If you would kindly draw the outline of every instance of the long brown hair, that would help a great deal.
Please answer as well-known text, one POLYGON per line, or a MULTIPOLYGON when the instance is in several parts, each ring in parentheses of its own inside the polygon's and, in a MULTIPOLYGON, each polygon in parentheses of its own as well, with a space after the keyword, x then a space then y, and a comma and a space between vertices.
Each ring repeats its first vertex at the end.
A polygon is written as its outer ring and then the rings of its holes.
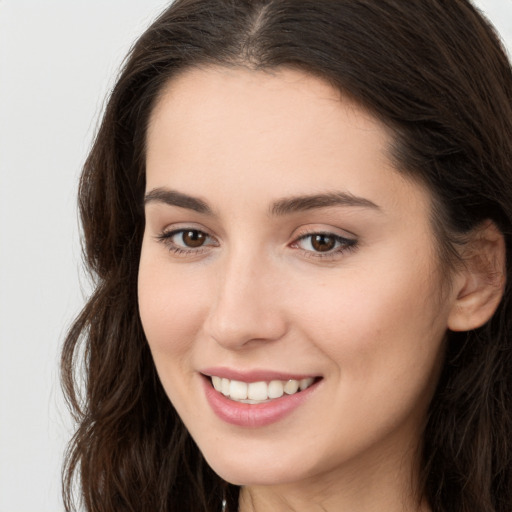
POLYGON ((73 478, 79 477, 80 499, 88 511, 218 511, 224 496, 235 511, 239 489, 222 481, 205 462, 160 385, 139 318, 137 302, 137 272, 144 222, 142 202, 145 184, 145 137, 149 116, 162 88, 176 73, 193 66, 214 65, 260 69, 294 67, 324 78, 388 125, 395 135, 394 152, 397 168, 427 184, 434 198, 433 221, 442 258, 449 263, 455 238, 491 218, 505 235, 507 250, 507 283, 504 297, 494 317, 482 328, 466 333, 448 333, 445 365, 431 405, 425 434, 422 467, 423 493, 435 512, 509 512, 512 508, 512 272, 512 71, 493 28, 467 0, 176 0, 135 43, 113 90, 97 135, 83 170, 79 198, 86 263, 95 280, 95 290, 67 335, 62 354, 62 385, 79 426, 68 450, 63 476, 66 510, 73 510, 73 478))

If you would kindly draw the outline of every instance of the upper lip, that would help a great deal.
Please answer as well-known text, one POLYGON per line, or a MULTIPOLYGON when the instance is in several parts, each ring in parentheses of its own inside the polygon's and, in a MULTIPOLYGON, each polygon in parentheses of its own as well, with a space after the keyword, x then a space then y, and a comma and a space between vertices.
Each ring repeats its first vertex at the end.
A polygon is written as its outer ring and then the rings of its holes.
POLYGON ((307 378, 316 378, 320 375, 308 373, 292 373, 263 369, 240 370, 226 367, 211 367, 199 370, 202 374, 209 377, 214 376, 248 383, 253 382, 279 380, 283 381, 294 380, 299 380, 307 378))

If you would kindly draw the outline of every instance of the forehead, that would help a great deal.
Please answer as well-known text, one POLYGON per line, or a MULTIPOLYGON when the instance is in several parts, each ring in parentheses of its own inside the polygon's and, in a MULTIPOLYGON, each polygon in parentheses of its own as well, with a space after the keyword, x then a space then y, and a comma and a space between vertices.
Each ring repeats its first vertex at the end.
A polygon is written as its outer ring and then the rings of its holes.
MULTIPOLYGON (((171 80, 164 89, 152 113, 147 133, 147 189, 168 186, 195 195, 221 198, 228 189, 240 198, 240 205, 248 205, 243 192, 249 189, 252 197, 270 201, 275 197, 340 190, 364 197, 377 204, 396 201, 404 186, 422 188, 407 181, 393 166, 389 151, 393 139, 391 131, 377 119, 348 99, 324 80, 297 70, 254 71, 241 68, 213 68, 189 69, 171 80)), ((407 203, 410 194, 400 194, 407 203)))
POLYGON ((311 136, 310 129, 322 127, 322 136, 331 128, 335 129, 334 138, 343 135, 334 124, 338 113, 350 117, 350 121, 366 131, 372 130, 379 139, 380 146, 387 146, 392 134, 384 125, 344 96, 335 88, 322 79, 298 70, 280 68, 275 70, 255 71, 243 68, 208 67, 188 69, 171 79, 163 90, 152 113, 148 129, 148 139, 153 139, 155 127, 160 128, 162 124, 179 123, 180 129, 204 127, 206 132, 211 125, 224 124, 222 133, 233 135, 228 129, 235 128, 240 137, 252 130, 253 134, 263 136, 278 129, 288 128, 296 136, 311 136))

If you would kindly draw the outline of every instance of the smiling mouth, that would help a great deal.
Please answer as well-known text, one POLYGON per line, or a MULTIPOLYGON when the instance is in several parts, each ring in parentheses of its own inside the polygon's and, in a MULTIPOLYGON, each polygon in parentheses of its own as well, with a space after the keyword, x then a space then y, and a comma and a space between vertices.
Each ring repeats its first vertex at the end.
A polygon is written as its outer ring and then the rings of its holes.
POLYGON ((220 393, 231 400, 247 404, 259 404, 266 403, 284 396, 293 395, 305 390, 320 379, 311 377, 298 380, 293 379, 285 380, 273 380, 269 382, 264 381, 252 382, 249 383, 215 376, 211 376, 210 379, 213 387, 220 393))

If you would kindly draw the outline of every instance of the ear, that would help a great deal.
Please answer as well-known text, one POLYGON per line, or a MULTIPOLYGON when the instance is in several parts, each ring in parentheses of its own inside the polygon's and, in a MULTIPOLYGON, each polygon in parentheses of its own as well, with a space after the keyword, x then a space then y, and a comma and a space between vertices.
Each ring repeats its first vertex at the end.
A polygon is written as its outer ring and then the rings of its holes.
POLYGON ((462 269, 456 273, 454 280, 454 293, 456 297, 448 318, 448 328, 453 331, 468 331, 482 326, 493 316, 503 296, 506 280, 506 250, 504 236, 492 221, 487 221, 474 230, 462 251, 463 265, 462 269))

